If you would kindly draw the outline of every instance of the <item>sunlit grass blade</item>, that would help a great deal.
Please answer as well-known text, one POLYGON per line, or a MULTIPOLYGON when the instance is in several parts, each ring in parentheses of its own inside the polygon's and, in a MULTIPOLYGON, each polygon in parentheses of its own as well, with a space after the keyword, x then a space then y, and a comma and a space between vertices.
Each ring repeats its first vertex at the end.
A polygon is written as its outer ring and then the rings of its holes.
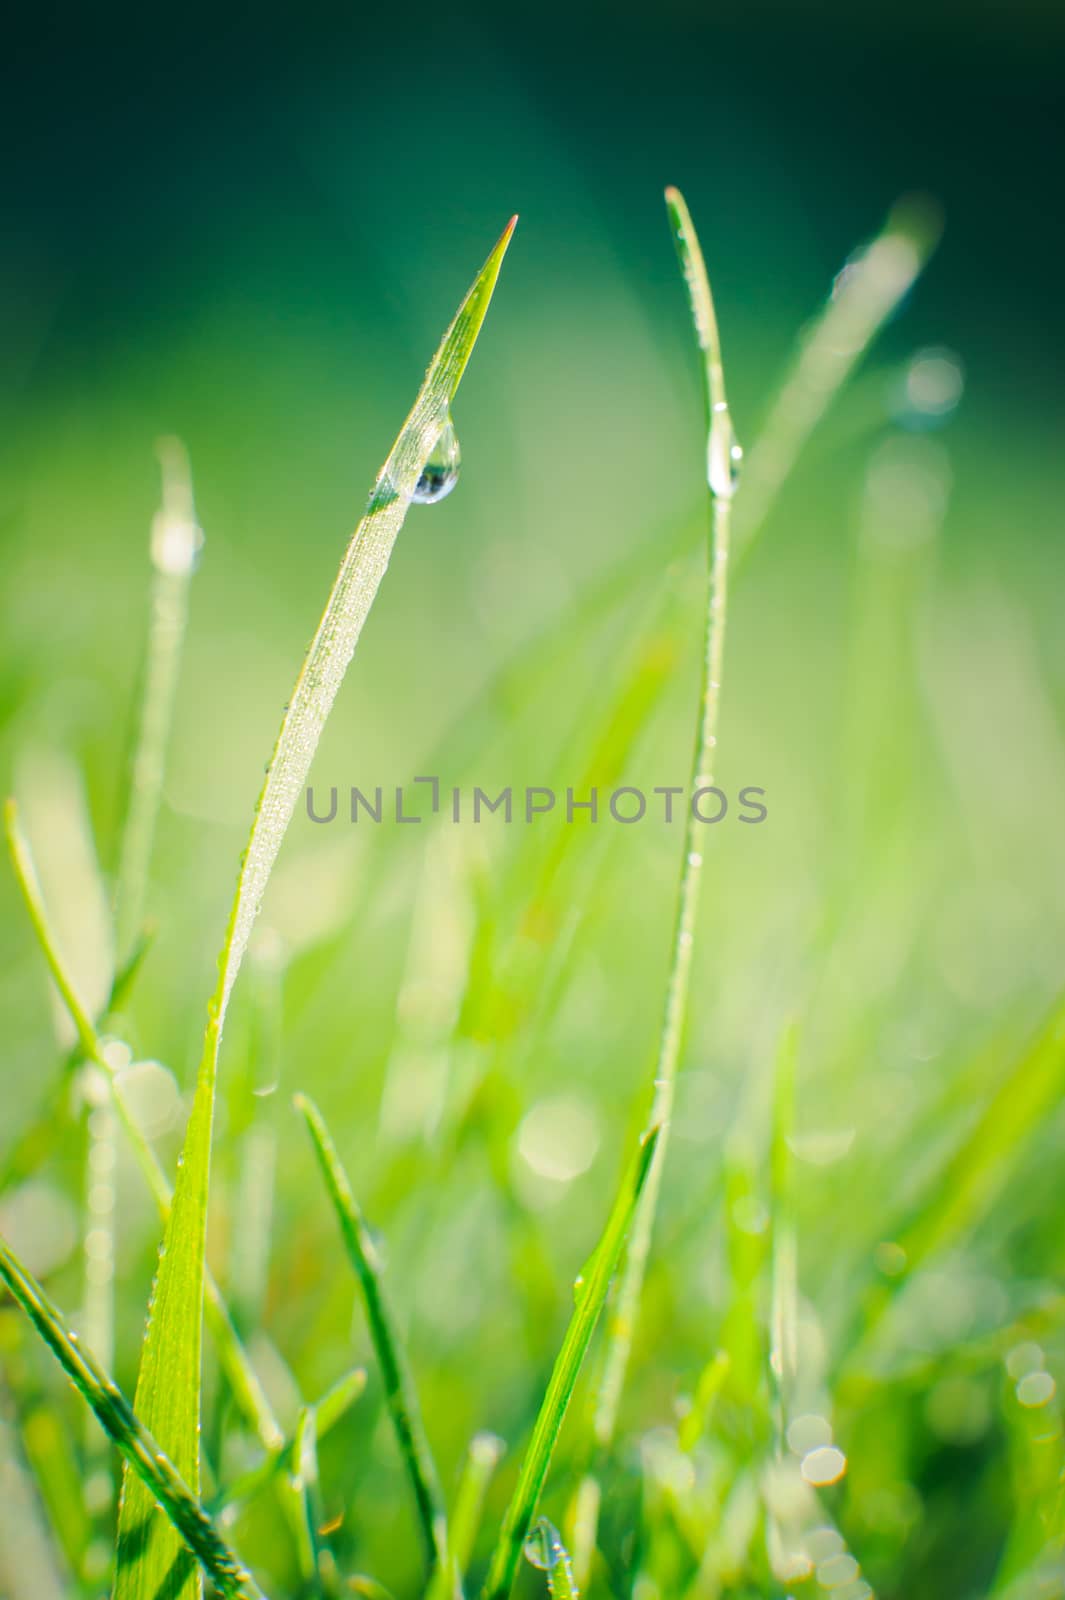
POLYGON ((590 1259, 567 1331, 555 1362, 491 1561, 481 1600, 505 1600, 511 1590, 565 1416, 593 1334, 608 1293, 630 1226, 646 1188, 662 1131, 655 1126, 645 1134, 621 1184, 603 1233, 590 1259))
MULTIPOLYGON (((146 950, 143 924, 153 843, 162 800, 165 763, 187 617, 190 582, 202 536, 195 520, 191 483, 184 447, 174 438, 158 443, 163 482, 162 506, 153 520, 150 549, 153 572, 141 705, 131 768, 114 897, 116 975, 112 979, 107 1015, 116 997, 123 998, 146 950)), ((114 1343, 114 1263, 116 1228, 114 1188, 95 1182, 94 1172, 112 1167, 117 1134, 115 1113, 106 1094, 88 1108, 84 1334, 106 1365, 112 1362, 114 1343)), ((86 1444, 88 1463, 86 1493, 101 1531, 111 1523, 112 1479, 105 1442, 94 1428, 86 1444)))
POLYGON ((743 493, 736 506, 737 559, 741 559, 766 522, 770 510, 810 436, 882 327, 893 315, 917 279, 938 241, 941 223, 935 206, 925 199, 901 200, 891 211, 879 235, 854 255, 836 279, 828 304, 802 340, 791 371, 782 384, 745 463, 743 493))
MULTIPOLYGON (((64 1578, 58 1553, 44 1524, 33 1483, 19 1455, 15 1428, 6 1420, 6 1404, 0 1407, 0 1593, 8 1600, 62 1600, 69 1587, 64 1578)), ((76 1517, 83 1522, 80 1487, 76 1485, 76 1517)), ((44 1485, 38 1483, 46 1511, 51 1515, 54 1506, 43 1493, 44 1485)), ((71 1564, 73 1572, 79 1571, 77 1558, 71 1564)))
MULTIPOLYGON (((217 1062, 228 1003, 276 857, 307 777, 317 744, 381 581, 420 475, 448 420, 450 408, 487 311, 516 219, 512 219, 463 301, 430 366, 413 407, 375 483, 366 512, 353 535, 284 714, 242 862, 220 959, 218 981, 210 1006, 194 1101, 150 1307, 136 1394, 136 1408, 198 1491, 202 1320, 208 1190, 217 1062)), ((177 1548, 171 1531, 154 1513, 150 1498, 127 1471, 119 1523, 119 1561, 115 1600, 151 1600, 172 1565, 177 1548)), ((171 1600, 183 1600, 199 1591, 195 1580, 175 1593, 171 1600)))
POLYGON ((794 1212, 790 1141, 793 1132, 797 1043, 794 1025, 786 1028, 779 1047, 775 1069, 770 1160, 771 1297, 769 1367, 774 1399, 777 1454, 784 1454, 784 1438, 798 1365, 798 1245, 794 1212))
POLYGON ((165 760, 187 619, 189 587, 203 537, 196 521, 187 455, 178 439, 161 439, 157 447, 162 473, 162 504, 152 524, 151 541, 153 576, 142 696, 121 842, 115 894, 116 959, 120 970, 130 962, 141 939, 153 842, 162 798, 165 760))
POLYGON ((435 1569, 425 1600, 451 1600, 454 1596, 462 1594, 463 1584, 482 1519, 485 1499, 489 1484, 505 1449, 504 1442, 493 1434, 483 1433, 475 1436, 471 1441, 455 1500, 449 1527, 448 1561, 435 1569))
POLYGON ((413 1494, 430 1566, 446 1565, 448 1540, 446 1511, 436 1468, 428 1442, 409 1361, 386 1290, 381 1262, 334 1144, 317 1107, 302 1094, 294 1101, 307 1125, 341 1231, 344 1244, 361 1289, 371 1335, 380 1369, 387 1403, 413 1494))
POLYGON ((885 1314, 902 1288, 925 1263, 949 1250, 984 1217, 1016 1169, 1017 1158, 1030 1137, 1059 1102, 1065 1085, 1065 999, 1059 998, 1038 1033, 1010 1066, 967 1134, 944 1165, 937 1170, 931 1190, 923 1194, 893 1238, 899 1250, 900 1271, 888 1281, 882 1281, 861 1309, 861 1323, 844 1347, 843 1360, 848 1371, 860 1366, 885 1314))
MULTIPOLYGON (((130 1113, 98 1029, 82 999, 62 953, 45 904, 29 843, 22 829, 16 802, 9 798, 4 807, 4 830, 13 869, 32 925, 54 983, 75 1027, 80 1055, 98 1069, 113 1094, 119 1122, 165 1223, 173 1191, 154 1150, 130 1113)), ((222 1366, 240 1408, 268 1450, 281 1446, 283 1435, 256 1374, 238 1336, 221 1293, 209 1272, 206 1281, 206 1316, 222 1366)))
MULTIPOLYGON (((294 1434, 274 1450, 268 1451, 262 1460, 235 1479, 217 1494, 210 1508, 227 1520, 244 1504, 273 1482, 282 1472, 295 1472, 297 1440, 294 1434)), ((331 1431, 366 1389, 366 1373, 364 1368, 355 1368, 330 1388, 314 1406, 316 1437, 319 1441, 331 1431)))
POLYGON ((55 1411, 48 1402, 32 1405, 22 1419, 20 1429, 25 1456, 32 1469, 52 1528, 72 1573, 82 1573, 92 1527, 85 1510, 80 1466, 72 1442, 55 1411))
POLYGON ((340 1590, 340 1579, 334 1559, 320 1532, 324 1522, 318 1472, 316 1411, 312 1406, 301 1410, 294 1441, 289 1486, 296 1499, 298 1510, 294 1520, 297 1538, 297 1556, 302 1580, 309 1592, 325 1597, 335 1596, 340 1590))
MULTIPOLYGON (((691 778, 691 793, 712 785, 723 662, 729 554, 730 513, 740 454, 727 405, 718 329, 702 251, 683 197, 672 187, 666 191, 667 209, 689 297, 692 317, 701 358, 706 416, 706 473, 710 496, 710 530, 704 650, 691 778)), ((647 1125, 661 1127, 657 1156, 636 1213, 610 1329, 592 1421, 594 1447, 601 1455, 613 1441, 650 1246, 672 1111, 676 1079, 686 1018, 702 870, 699 826, 692 806, 686 810, 682 861, 664 1013, 647 1125)), ((588 1552, 579 1552, 579 1567, 585 1568, 588 1552)))
POLYGON ((175 1586, 164 1593, 177 1592, 179 1568, 193 1559, 205 1570, 226 1600, 252 1600, 260 1591, 226 1545, 197 1498, 111 1378, 88 1349, 79 1342, 37 1281, 0 1239, 0 1276, 92 1410, 152 1499, 164 1511, 178 1539, 178 1567, 168 1580, 175 1586))

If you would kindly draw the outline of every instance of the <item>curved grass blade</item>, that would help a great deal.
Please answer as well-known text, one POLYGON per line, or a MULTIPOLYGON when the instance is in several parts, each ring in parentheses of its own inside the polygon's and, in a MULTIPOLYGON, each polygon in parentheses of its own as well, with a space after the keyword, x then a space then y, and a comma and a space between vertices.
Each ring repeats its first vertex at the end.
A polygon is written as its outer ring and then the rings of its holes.
POLYGON ((371 1334, 398 1443, 411 1484, 430 1567, 447 1566, 447 1516, 438 1476, 425 1431, 413 1377, 384 1283, 382 1266, 372 1239, 330 1135, 318 1109, 306 1096, 298 1095, 294 1103, 306 1123, 336 1213, 346 1250, 361 1287, 371 1334))
POLYGON ((618 1191, 603 1234, 586 1267, 584 1281, 545 1393, 491 1561, 481 1600, 505 1600, 510 1593, 570 1400, 621 1254, 627 1234, 642 1197, 655 1159, 661 1131, 656 1125, 645 1134, 618 1191))
MULTIPOLYGON (((210 1006, 194 1101, 149 1311, 136 1394, 136 1407, 193 1487, 198 1490, 202 1320, 207 1202, 217 1063, 227 1008, 265 889, 324 726, 382 578, 421 473, 447 421, 450 407, 486 314, 516 219, 512 219, 463 301, 430 366, 413 407, 375 483, 366 512, 353 535, 286 709, 256 811, 221 952, 217 985, 210 1006)), ((176 1541, 137 1479, 126 1473, 120 1514, 116 1600, 152 1600, 175 1560, 176 1541)), ((201 1589, 196 1579, 178 1588, 169 1600, 187 1600, 201 1589)))
MULTIPOLYGON (((667 208, 690 301, 693 322, 701 355, 707 430, 707 478, 710 494, 710 531, 707 600, 702 675, 692 766, 691 792, 712 785, 723 661, 729 554, 730 513, 740 454, 728 410, 716 317, 703 256, 687 207, 678 189, 666 189, 667 208)), ((613 1438, 647 1261, 665 1156, 687 1006, 703 864, 696 818, 691 807, 686 814, 682 861, 665 1006, 648 1123, 661 1126, 658 1154, 636 1215, 610 1332, 593 1419, 593 1434, 597 1450, 606 1451, 613 1438)), ((583 1551, 578 1556, 579 1569, 584 1570, 583 1551)))
MULTIPOLYGON (((0 1276, 114 1442, 154 1503, 162 1508, 179 1541, 178 1572, 195 1558, 227 1600, 261 1600, 260 1590, 229 1549, 194 1494, 138 1417, 111 1377, 67 1327, 63 1317, 28 1270, 0 1238, 0 1276)), ((163 1590, 168 1594, 177 1592, 177 1586, 163 1590)))
MULTIPOLYGON (((173 1191, 156 1154, 127 1107, 98 1030, 78 992, 62 954, 45 905, 30 846, 23 831, 16 802, 9 798, 4 807, 4 829, 13 869, 35 933, 56 988, 74 1024, 80 1055, 98 1069, 110 1086, 121 1127, 166 1223, 173 1191)), ((207 1272, 205 1314, 222 1366, 239 1407, 268 1451, 282 1447, 283 1433, 236 1330, 217 1283, 207 1272)))

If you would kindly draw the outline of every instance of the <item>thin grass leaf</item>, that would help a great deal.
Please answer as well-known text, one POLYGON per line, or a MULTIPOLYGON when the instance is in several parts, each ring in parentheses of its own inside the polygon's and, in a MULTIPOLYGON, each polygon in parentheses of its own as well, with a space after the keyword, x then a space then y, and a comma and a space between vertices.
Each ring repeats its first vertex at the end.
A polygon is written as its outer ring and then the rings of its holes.
MULTIPOLYGON (((22 829, 16 802, 9 798, 4 807, 4 831, 13 868, 32 925, 53 980, 76 1030, 80 1056, 96 1067, 113 1094, 119 1122, 165 1222, 169 1213, 172 1189, 155 1152, 129 1110, 99 1032, 81 998, 60 948, 45 904, 29 843, 22 829)), ((205 1313, 221 1364, 239 1406, 268 1451, 281 1447, 284 1436, 235 1328, 226 1304, 211 1274, 207 1272, 205 1313)))
POLYGON ((583 1283, 539 1411, 490 1564, 481 1600, 505 1600, 509 1596, 569 1403, 620 1258, 627 1235, 652 1170, 661 1131, 655 1126, 641 1139, 638 1150, 623 1179, 602 1236, 589 1261, 583 1283))
POLYGON ((340 1579, 335 1561, 320 1532, 325 1522, 319 1486, 316 1413, 314 1407, 304 1407, 300 1414, 293 1447, 293 1466, 288 1485, 297 1502, 297 1513, 294 1519, 297 1547, 297 1557, 302 1580, 309 1591, 327 1600, 339 1593, 340 1579))
POLYGON ((188 611, 189 589, 203 535, 196 521, 188 459, 181 441, 167 437, 156 445, 162 473, 162 504, 152 523, 150 548, 153 574, 142 698, 120 849, 115 896, 116 957, 120 970, 130 964, 141 941, 153 842, 163 793, 164 768, 188 611))
POLYGON ((150 1496, 163 1510, 179 1542, 178 1565, 167 1581, 175 1587, 163 1590, 168 1594, 178 1591, 181 1569, 195 1559, 209 1575, 226 1600, 262 1600, 257 1586, 230 1550, 187 1483, 140 1420, 112 1378, 78 1340, 36 1279, 0 1238, 0 1276, 71 1379, 150 1496))
MULTIPOLYGON (((194 1488, 198 1489, 202 1322, 208 1189, 217 1063, 228 1004, 276 857, 309 771, 319 739, 382 578, 421 474, 448 421, 450 408, 487 311, 516 219, 512 219, 463 301, 430 366, 413 407, 375 483, 366 513, 353 535, 285 713, 255 815, 222 948, 217 985, 211 1001, 193 1105, 149 1312, 136 1394, 137 1410, 160 1438, 194 1488)), ((137 1480, 126 1473, 119 1522, 119 1558, 115 1600, 152 1600, 171 1567, 176 1553, 174 1535, 154 1514, 151 1502, 137 1480)), ((198 1581, 180 1587, 171 1600, 185 1600, 200 1593, 198 1581)))
POLYGON ((771 1296, 769 1368, 774 1397, 777 1454, 784 1456, 784 1439, 798 1367, 798 1247, 794 1203, 790 1145, 794 1124, 797 1033, 794 1025, 789 1025, 782 1036, 775 1065, 770 1160, 771 1296))
MULTIPOLYGON (((211 1510, 227 1518, 284 1472, 294 1473, 296 1469, 297 1440, 294 1435, 219 1492, 211 1506, 211 1510)), ((316 1437, 319 1441, 331 1431, 366 1389, 366 1369, 355 1368, 341 1379, 311 1408, 315 1414, 316 1437)))
POLYGON ((86 1553, 90 1542, 91 1526, 85 1510, 82 1479, 73 1446, 67 1432, 49 1403, 35 1404, 22 1419, 20 1429, 25 1456, 32 1469, 49 1521, 71 1571, 78 1574, 83 1573, 86 1553))
POLYGON ((791 370, 780 388, 745 464, 743 493, 736 507, 737 561, 744 559, 814 429, 885 323, 890 320, 924 268, 939 240, 942 221, 933 203, 918 197, 900 200, 889 215, 879 235, 855 254, 837 277, 825 309, 803 338, 791 370))
MULTIPOLYGON (((691 792, 712 786, 723 660, 728 575, 730 512, 740 454, 729 414, 716 318, 702 251, 683 197, 672 187, 666 191, 667 209, 689 298, 698 347, 701 355, 707 433, 706 472, 710 496, 710 529, 704 650, 692 769, 691 792)), ((686 1019, 702 871, 699 827, 693 806, 686 811, 682 861, 664 1014, 647 1125, 661 1127, 658 1152, 637 1211, 609 1334, 592 1420, 593 1447, 602 1456, 613 1440, 649 1252, 673 1105, 676 1077, 686 1019)), ((590 1552, 578 1551, 578 1568, 585 1571, 590 1552)))
POLYGON ((480 1433, 471 1440, 464 1468, 456 1496, 449 1529, 448 1563, 436 1566, 425 1600, 449 1600, 463 1594, 463 1584, 482 1519, 485 1499, 490 1481, 505 1450, 505 1442, 490 1433, 480 1433))
POLYGON ((371 1335, 382 1376, 386 1400, 412 1490, 430 1567, 446 1565, 448 1537, 446 1512, 437 1472, 424 1427, 412 1372, 385 1286, 382 1266, 372 1239, 330 1135, 318 1109, 306 1096, 298 1095, 294 1103, 306 1123, 336 1213, 345 1247, 361 1288, 371 1335))
MULTIPOLYGON (((20 1457, 15 1430, 5 1418, 6 1405, 0 1411, 0 1593, 8 1600, 62 1600, 68 1589, 49 1530, 45 1528, 33 1483, 20 1457)), ((76 1485, 75 1517, 83 1522, 80 1487, 76 1485)), ((43 1494, 45 1486, 38 1481, 45 1510, 51 1515, 54 1506, 43 1494)), ((79 1571, 76 1559, 72 1564, 73 1572, 79 1571)))
POLYGON ((968 1133, 936 1175, 931 1190, 923 1194, 893 1238, 901 1251, 902 1271, 887 1282, 882 1281, 861 1308, 861 1323, 852 1330, 844 1366, 846 1373, 861 1369, 886 1314, 901 1290, 927 1261, 946 1252, 987 1214, 999 1193, 1015 1171, 1019 1153, 1061 1098, 1065 1081, 1065 998, 1059 997, 1038 1033, 1013 1062, 968 1133))

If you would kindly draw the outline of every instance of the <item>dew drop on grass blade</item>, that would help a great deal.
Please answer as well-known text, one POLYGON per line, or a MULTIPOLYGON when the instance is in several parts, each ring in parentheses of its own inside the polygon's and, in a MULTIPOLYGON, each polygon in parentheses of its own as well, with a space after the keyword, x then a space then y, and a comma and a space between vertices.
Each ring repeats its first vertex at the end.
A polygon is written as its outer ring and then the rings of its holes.
MULTIPOLYGON (((198 1492, 202 1320, 207 1199, 217 1060, 228 1003, 278 851, 302 789, 320 736, 376 594, 421 475, 448 422, 454 396, 485 317, 516 219, 512 219, 460 306, 430 366, 413 407, 375 483, 366 512, 353 535, 286 709, 256 811, 221 952, 217 985, 210 1006, 195 1095, 151 1302, 136 1394, 137 1413, 169 1453, 185 1480, 198 1492)), ((127 1470, 120 1509, 115 1600, 154 1600, 181 1548, 171 1529, 156 1513, 152 1497, 127 1470)), ((188 1600, 203 1590, 198 1571, 167 1596, 169 1600, 188 1600)))

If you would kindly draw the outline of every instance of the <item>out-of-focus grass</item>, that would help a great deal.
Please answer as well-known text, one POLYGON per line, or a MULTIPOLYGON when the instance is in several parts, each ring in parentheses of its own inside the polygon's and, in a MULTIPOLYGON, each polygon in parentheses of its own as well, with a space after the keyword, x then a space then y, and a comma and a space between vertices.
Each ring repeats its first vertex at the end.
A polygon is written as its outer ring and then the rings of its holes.
MULTIPOLYGON (((707 893, 660 1220, 603 1507, 592 1594, 764 1592, 773 1583, 908 1596, 1001 1592, 1054 1574, 1061 1463, 1062 1259, 1052 1178, 1063 1132, 1055 1037, 1038 1033, 1065 971, 1060 660, 1045 595, 1056 559, 1028 537, 1049 486, 1013 418, 990 419, 985 391, 936 417, 923 403, 914 331, 903 313, 799 466, 734 592, 719 779, 730 794, 747 782, 767 789, 768 822, 706 830, 707 893), (772 1299, 795 1256, 794 1358, 780 1397, 770 1363, 772 1299), (779 1037, 798 1018, 791 1133, 773 1096, 779 1037), (986 483, 990 443, 1012 465, 1009 484, 986 483), (999 1120, 985 1114, 1012 1081, 1024 1087, 999 1120)), ((209 1257, 224 1286, 240 1281, 250 1130, 278 1134, 268 1278, 236 1303, 239 1329, 288 1439, 309 1439, 300 1408, 371 1350, 295 1125, 272 1084, 313 1092, 342 1142, 367 1209, 387 1235, 387 1259, 449 1503, 478 1429, 507 1439, 471 1562, 481 1578, 647 1075, 658 1024, 679 833, 659 822, 563 828, 556 815, 529 828, 295 824, 263 908, 263 971, 281 974, 277 1040, 259 994, 236 995, 222 1083, 209 1257)), ((459 421, 464 479, 447 505, 412 515, 394 564, 388 618, 374 620, 313 772, 315 787, 395 785, 438 766, 443 785, 684 783, 701 601, 699 496, 686 471, 700 444, 682 330, 648 337, 640 280, 593 249, 595 272, 576 268, 564 325, 546 337, 512 298, 459 421), (628 596, 598 607, 584 598, 643 546, 655 552, 628 596), (490 690, 513 651, 541 629, 525 668, 490 690), (573 444, 575 414, 597 419, 592 456, 573 444), (555 648, 552 617, 577 619, 555 648)), ((308 459, 267 459, 275 394, 263 392, 257 327, 227 307, 169 358, 191 373, 220 325, 246 364, 248 441, 230 445, 202 395, 186 420, 207 547, 194 601, 148 906, 160 929, 126 1004, 134 1058, 167 1063, 187 1098, 200 1015, 243 827, 306 623, 334 566, 356 481, 379 452, 382 405, 357 406, 313 331, 274 354, 308 459)), ((144 379, 135 359, 106 378, 107 438, 89 406, 31 420, 27 499, 12 544, 1 669, 7 761, 59 746, 81 766, 101 855, 115 869, 123 735, 143 625, 142 533, 154 505, 146 438, 119 397, 144 379)), ((335 1562, 406 1595, 421 1592, 420 1548, 375 1374, 366 1393, 317 1443, 317 1497, 335 1562)), ((50 1507, 78 1475, 80 1426, 72 1400, 3 1307, 2 1472, 50 1507), (41 1409, 65 1425, 74 1460, 41 1443, 41 1409)), ((81 1144, 61 1099, 47 1157, 0 1199, 0 1222, 58 1302, 78 1307, 81 1144)), ((29 1126, 60 1073, 31 937, 13 914, 4 925, 5 1147, 29 1126)), ((131 1388, 159 1224, 124 1153, 117 1164, 117 1376, 131 1388)), ((235 1506, 226 1531, 271 1594, 298 1592, 302 1555, 275 1485, 235 1506)), ((204 1445, 225 1486, 259 1462, 210 1354, 204 1445)), ((62 822, 33 839, 68 928, 92 928, 92 908, 64 864, 62 822)), ((144 1067, 145 1113, 170 1168, 188 1104, 164 1072, 144 1067)), ((777 382, 764 353, 731 391, 746 440, 777 382)), ((544 1509, 562 1529, 580 1463, 563 1432, 544 1509)), ((88 1533, 42 1558, 38 1522, 26 1522, 27 1573, 77 1558, 88 1533)), ((744 367, 744 313, 729 345, 732 367, 744 367)))

